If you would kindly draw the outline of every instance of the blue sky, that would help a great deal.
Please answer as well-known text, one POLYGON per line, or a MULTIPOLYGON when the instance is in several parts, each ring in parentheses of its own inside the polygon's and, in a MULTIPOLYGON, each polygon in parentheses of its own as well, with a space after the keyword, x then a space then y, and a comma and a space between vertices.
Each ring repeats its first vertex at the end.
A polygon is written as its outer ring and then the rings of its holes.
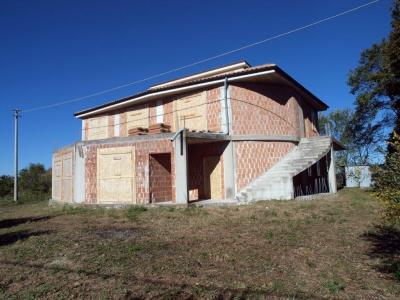
MULTIPOLYGON (((350 0, 210 1, 58 1, 2 1, 0 9, 0 133, 1 137, 0 158, 0 174, 13 174, 13 122, 11 109, 17 107, 24 109, 54 103, 81 96, 137 80, 278 34, 368 2, 367 0, 350 0)), ((26 167, 30 162, 40 162, 49 167, 51 163, 51 155, 54 150, 79 140, 81 123, 72 116, 73 112, 140 91, 157 82, 239 60, 244 59, 254 65, 266 63, 276 63, 334 109, 353 106, 354 97, 350 94, 346 81, 349 70, 357 65, 360 52, 387 35, 390 29, 390 0, 382 0, 375 4, 353 13, 288 36, 188 69, 141 84, 132 86, 104 95, 60 107, 24 114, 20 122, 20 168, 26 167)))

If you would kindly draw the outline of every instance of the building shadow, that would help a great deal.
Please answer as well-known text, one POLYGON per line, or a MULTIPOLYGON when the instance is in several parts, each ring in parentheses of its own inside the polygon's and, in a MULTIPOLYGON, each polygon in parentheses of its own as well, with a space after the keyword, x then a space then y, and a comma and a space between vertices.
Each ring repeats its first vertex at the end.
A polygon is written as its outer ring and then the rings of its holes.
POLYGON ((376 259, 377 257, 379 260, 379 264, 375 267, 379 272, 390 275, 393 275, 397 278, 400 274, 400 230, 389 226, 377 225, 374 229, 362 235, 362 238, 367 241, 370 245, 367 255, 372 258, 376 259))
POLYGON ((31 222, 35 222, 47 220, 51 218, 50 216, 40 216, 36 217, 26 217, 22 218, 8 219, 0 220, 0 229, 8 228, 19 225, 24 223, 31 222))
POLYGON ((1 234, 0 235, 0 247, 12 244, 18 241, 21 241, 26 239, 32 236, 36 236, 45 235, 50 233, 52 232, 48 230, 44 231, 37 231, 21 230, 19 231, 9 233, 1 234))

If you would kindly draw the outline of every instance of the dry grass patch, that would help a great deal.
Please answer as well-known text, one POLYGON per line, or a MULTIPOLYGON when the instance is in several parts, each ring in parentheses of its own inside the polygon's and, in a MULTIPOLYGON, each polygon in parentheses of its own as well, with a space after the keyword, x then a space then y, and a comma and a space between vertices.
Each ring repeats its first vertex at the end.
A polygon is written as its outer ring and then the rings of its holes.
MULTIPOLYGON (((396 278, 397 255, 396 244, 384 245, 381 231, 377 228, 379 210, 376 203, 364 190, 344 190, 336 195, 323 199, 308 201, 276 201, 260 202, 246 206, 201 208, 149 208, 139 207, 123 210, 72 208, 48 208, 45 203, 0 207, 0 263, 2 271, 0 275, 0 294, 5 298, 69 298, 73 297, 136 298, 203 298, 212 299, 257 298, 352 298, 367 299, 396 298, 400 296, 399 282, 396 278)), ((398 231, 391 231, 391 238, 399 237, 398 231)))

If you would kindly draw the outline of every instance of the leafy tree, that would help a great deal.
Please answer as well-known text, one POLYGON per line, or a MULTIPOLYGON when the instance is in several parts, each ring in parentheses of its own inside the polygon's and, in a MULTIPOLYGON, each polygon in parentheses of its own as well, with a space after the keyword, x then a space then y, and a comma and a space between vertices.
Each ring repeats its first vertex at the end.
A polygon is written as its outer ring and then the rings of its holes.
POLYGON ((13 176, 3 175, 4 176, 0 176, 0 197, 5 197, 13 194, 14 177, 13 176))
POLYGON ((394 133, 390 145, 392 151, 387 155, 384 166, 378 170, 375 176, 374 175, 375 185, 374 190, 377 197, 383 201, 385 207, 384 216, 386 219, 395 224, 400 224, 400 135, 394 133))
POLYGON ((350 125, 350 129, 354 134, 354 144, 377 144, 384 139, 388 128, 393 128, 399 132, 400 126, 400 57, 399 53, 400 45, 400 0, 395 0, 393 4, 392 13, 392 30, 388 39, 383 39, 380 43, 372 45, 371 48, 367 49, 362 52, 358 67, 351 71, 348 80, 352 92, 356 97, 356 106, 353 119, 350 125))
POLYGON ((354 116, 350 127, 355 133, 355 143, 375 142, 380 139, 392 129, 388 142, 387 153, 383 167, 376 173, 374 190, 379 199, 385 204, 387 218, 398 222, 400 217, 400 164, 400 141, 399 137, 400 129, 400 0, 394 0, 392 10, 392 29, 388 38, 362 52, 358 67, 351 71, 348 82, 352 89, 352 93, 356 95, 356 106, 354 116))
POLYGON ((354 112, 350 109, 338 109, 326 115, 322 114, 319 117, 319 123, 321 126, 321 134, 330 134, 343 144, 347 149, 344 151, 335 152, 337 166, 352 165, 361 165, 370 164, 374 162, 376 158, 375 154, 381 152, 380 145, 378 138, 373 141, 369 139, 361 139, 357 137, 359 135, 357 131, 353 129, 354 112))
POLYGON ((51 169, 47 170, 42 164, 31 164, 26 168, 22 169, 19 174, 19 183, 20 193, 22 201, 43 200, 47 198, 51 190, 51 169))
POLYGON ((321 133, 333 136, 345 146, 347 150, 343 151, 335 152, 335 160, 338 166, 342 166, 347 165, 349 153, 352 148, 350 146, 350 140, 348 135, 346 132, 348 125, 351 121, 353 113, 350 109, 344 109, 342 110, 336 110, 326 115, 322 113, 319 117, 319 122, 321 129, 321 133))

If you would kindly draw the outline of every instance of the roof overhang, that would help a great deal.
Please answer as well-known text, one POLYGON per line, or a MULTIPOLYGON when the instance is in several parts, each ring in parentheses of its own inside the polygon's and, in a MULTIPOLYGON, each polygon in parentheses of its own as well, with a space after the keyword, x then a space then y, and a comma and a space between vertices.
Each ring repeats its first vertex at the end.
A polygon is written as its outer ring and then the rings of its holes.
POLYGON ((144 92, 108 103, 89 109, 74 113, 75 117, 84 119, 96 115, 142 103, 168 96, 170 96, 197 90, 207 87, 222 85, 226 79, 230 83, 236 83, 252 81, 265 82, 276 84, 288 85, 304 96, 305 100, 319 111, 326 110, 328 106, 286 73, 275 65, 268 65, 261 67, 256 67, 235 73, 224 74, 184 83, 157 89, 150 89, 144 92))
POLYGON ((346 148, 342 143, 332 136, 331 135, 332 142, 332 146, 334 151, 342 151, 346 150, 346 148))
POLYGON ((197 73, 192 75, 165 82, 160 84, 154 85, 149 88, 149 90, 153 90, 163 88, 174 85, 192 81, 210 77, 214 76, 228 73, 233 72, 239 72, 244 70, 250 67, 250 66, 246 61, 242 61, 240 62, 231 64, 221 67, 202 72, 197 73))

